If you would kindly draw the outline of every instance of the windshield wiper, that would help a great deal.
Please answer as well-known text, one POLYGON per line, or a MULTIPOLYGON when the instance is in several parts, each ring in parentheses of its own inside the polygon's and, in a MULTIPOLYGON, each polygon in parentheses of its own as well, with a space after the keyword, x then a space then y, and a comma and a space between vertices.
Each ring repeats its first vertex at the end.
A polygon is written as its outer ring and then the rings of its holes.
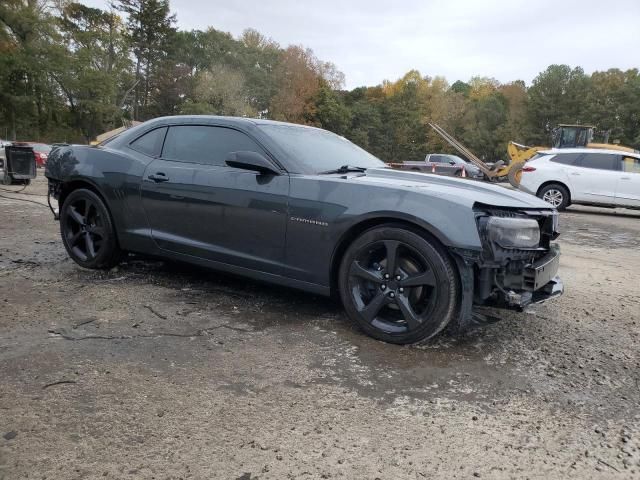
POLYGON ((363 172, 367 170, 368 169, 364 167, 352 166, 348 165, 344 165, 338 168, 321 172, 318 173, 322 175, 325 174, 342 174, 350 172, 363 172))

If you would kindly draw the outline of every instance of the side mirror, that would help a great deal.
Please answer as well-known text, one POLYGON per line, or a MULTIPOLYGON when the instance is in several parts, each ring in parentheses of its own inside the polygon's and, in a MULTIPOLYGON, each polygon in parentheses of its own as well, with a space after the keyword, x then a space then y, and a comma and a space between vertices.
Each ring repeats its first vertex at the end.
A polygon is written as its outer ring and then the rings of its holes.
POLYGON ((456 162, 454 161, 449 161, 449 164, 453 166, 454 165, 456 165, 456 162))
POLYGON ((262 155, 260 153, 249 151, 237 151, 229 153, 225 161, 228 166, 245 170, 256 171, 262 174, 268 174, 279 175, 280 173, 272 163, 262 155))

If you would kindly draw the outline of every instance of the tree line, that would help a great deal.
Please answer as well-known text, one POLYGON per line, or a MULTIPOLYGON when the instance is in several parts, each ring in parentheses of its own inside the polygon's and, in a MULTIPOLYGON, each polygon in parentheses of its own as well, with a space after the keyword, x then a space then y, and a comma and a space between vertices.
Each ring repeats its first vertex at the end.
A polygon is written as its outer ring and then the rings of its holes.
POLYGON ((560 123, 593 124, 607 139, 640 149, 640 75, 637 69, 615 69, 587 74, 579 67, 552 65, 538 75, 529 87, 521 80, 506 83, 480 76, 450 84, 442 77, 425 75, 413 69, 396 81, 385 80, 377 86, 344 90, 345 77, 332 62, 319 60, 312 50, 298 45, 283 46, 254 29, 247 29, 239 38, 213 28, 186 31, 178 29, 168 0, 115 0, 107 11, 64 0, 4 0, 0 6, 0 138, 54 142, 88 142, 99 134, 130 123, 164 115, 189 114, 231 115, 266 118, 318 126, 341 134, 386 161, 419 160, 428 152, 450 150, 428 126, 429 121, 439 124, 479 156, 491 161, 506 158, 506 144, 511 140, 528 145, 549 145, 551 128, 560 123))

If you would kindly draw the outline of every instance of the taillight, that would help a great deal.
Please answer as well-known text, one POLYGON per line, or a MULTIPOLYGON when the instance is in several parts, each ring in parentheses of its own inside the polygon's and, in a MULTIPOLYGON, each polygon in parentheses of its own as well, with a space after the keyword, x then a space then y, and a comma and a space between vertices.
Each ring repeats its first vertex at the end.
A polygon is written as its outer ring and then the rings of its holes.
POLYGON ((536 167, 526 166, 522 168, 522 172, 532 172, 536 170, 536 167))

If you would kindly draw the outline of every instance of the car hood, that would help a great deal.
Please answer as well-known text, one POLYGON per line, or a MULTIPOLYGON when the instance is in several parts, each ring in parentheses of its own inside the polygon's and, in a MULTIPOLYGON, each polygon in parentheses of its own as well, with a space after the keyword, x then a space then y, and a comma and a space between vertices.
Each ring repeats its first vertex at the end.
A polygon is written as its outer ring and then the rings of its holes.
POLYGON ((500 207, 550 209, 550 205, 537 197, 523 192, 514 190, 498 185, 444 176, 432 175, 415 172, 411 172, 392 169, 368 169, 365 175, 350 177, 351 181, 363 184, 369 184, 412 191, 430 196, 436 196, 440 198, 445 198, 455 203, 467 205, 471 208, 476 203, 500 207))

